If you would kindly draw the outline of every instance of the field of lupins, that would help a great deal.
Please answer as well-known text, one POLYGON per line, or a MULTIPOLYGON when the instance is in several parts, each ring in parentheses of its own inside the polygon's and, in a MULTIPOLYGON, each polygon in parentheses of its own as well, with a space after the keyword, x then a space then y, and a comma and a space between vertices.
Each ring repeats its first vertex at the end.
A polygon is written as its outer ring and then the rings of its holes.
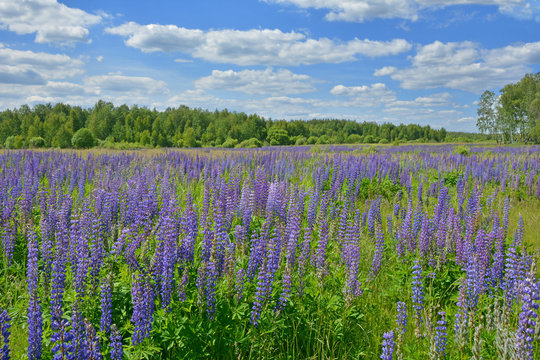
POLYGON ((376 147, 268 148, 249 150, 200 150, 139 152, 112 152, 9 151, 0 153, 0 336, 0 359, 193 359, 198 358, 277 359, 540 359, 539 286, 537 266, 540 246, 540 147, 473 147, 463 155, 450 146, 424 146, 376 147))

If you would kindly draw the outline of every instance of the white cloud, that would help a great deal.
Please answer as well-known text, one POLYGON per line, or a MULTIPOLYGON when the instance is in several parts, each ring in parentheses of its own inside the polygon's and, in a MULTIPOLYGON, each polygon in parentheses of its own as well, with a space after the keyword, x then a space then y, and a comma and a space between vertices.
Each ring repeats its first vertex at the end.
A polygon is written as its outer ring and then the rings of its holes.
POLYGON ((142 50, 144 52, 155 52, 159 51, 170 52, 178 51, 183 52, 190 51, 201 43, 204 39, 204 35, 203 31, 197 29, 193 30, 173 25, 162 25, 156 24, 142 25, 132 22, 130 22, 116 27, 105 28, 107 33, 129 37, 126 41, 126 45, 142 50))
POLYGON ((35 71, 31 69, 26 69, 20 68, 13 66, 0 65, 0 84, 19 84, 30 85, 45 84, 46 82, 44 78, 40 74, 35 71))
POLYGON ((370 107, 375 107, 393 101, 395 101, 396 97, 395 93, 387 88, 385 84, 381 83, 376 83, 369 86, 365 85, 361 86, 354 86, 350 87, 339 85, 333 87, 330 92, 336 96, 345 96, 350 98, 350 101, 346 103, 347 106, 370 107))
POLYGON ((192 63, 193 61, 194 60, 186 59, 178 58, 174 60, 174 62, 179 63, 192 63))
POLYGON ((390 41, 379 41, 355 39, 345 42, 325 38, 313 39, 301 33, 293 32, 283 32, 279 29, 225 30, 201 31, 203 30, 181 28, 174 25, 141 25, 131 22, 117 27, 107 28, 106 32, 126 37, 125 45, 137 48, 144 52, 183 52, 189 54, 193 57, 216 63, 227 63, 245 66, 252 65, 266 65, 289 66, 322 63, 339 63, 357 60, 358 56, 376 57, 381 56, 395 55, 410 50, 411 46, 405 39, 394 39, 390 41))
POLYGON ((87 87, 97 94, 100 94, 108 92, 136 93, 157 94, 162 94, 168 92, 166 84, 164 81, 156 80, 149 77, 131 76, 127 76, 119 74, 108 74, 88 77, 84 79, 84 82, 87 87))
POLYGON ((374 76, 385 76, 393 74, 397 69, 396 67, 390 66, 385 66, 385 67, 378 69, 374 72, 374 76))
POLYGON ((486 89, 493 89, 518 80, 526 73, 532 70, 526 65, 540 63, 540 42, 520 44, 490 50, 482 48, 477 44, 468 41, 443 43, 439 41, 418 47, 416 55, 410 58, 412 66, 404 69, 395 69, 388 73, 392 79, 400 82, 403 89, 425 89, 442 87, 463 90, 475 93, 480 93, 486 89))
POLYGON ((273 70, 269 68, 265 70, 243 70, 238 72, 231 70, 223 71, 217 70, 213 70, 211 75, 199 79, 194 82, 196 88, 211 90, 226 90, 243 92, 249 94, 297 94, 311 92, 316 90, 313 84, 316 81, 307 75, 297 74, 285 69, 273 70))
POLYGON ((534 9, 530 2, 523 0, 263 0, 269 3, 274 3, 291 5, 306 9, 320 9, 327 10, 326 19, 330 21, 339 21, 362 22, 376 18, 399 18, 414 21, 416 21, 421 13, 423 9, 434 9, 447 7, 455 5, 486 5, 496 6, 501 13, 520 18, 532 18, 538 9, 534 9))
POLYGON ((17 50, 5 47, 0 44, 0 65, 0 74, 0 83, 40 84, 44 84, 46 79, 61 79, 74 76, 82 73, 82 61, 63 54, 53 54, 41 52, 25 51, 17 50))
POLYGON ((103 62, 101 61, 105 58, 102 56, 97 56, 96 59, 98 62, 103 62))
POLYGON ((464 117, 460 118, 456 120, 459 123, 463 123, 472 122, 476 119, 473 117, 464 117))
POLYGON ((89 32, 88 27, 101 22, 102 16, 90 14, 82 10, 69 7, 54 0, 4 0, 0 2, 0 22, 1 26, 18 34, 31 34, 36 33, 35 41, 39 43, 59 42, 88 41, 89 32))

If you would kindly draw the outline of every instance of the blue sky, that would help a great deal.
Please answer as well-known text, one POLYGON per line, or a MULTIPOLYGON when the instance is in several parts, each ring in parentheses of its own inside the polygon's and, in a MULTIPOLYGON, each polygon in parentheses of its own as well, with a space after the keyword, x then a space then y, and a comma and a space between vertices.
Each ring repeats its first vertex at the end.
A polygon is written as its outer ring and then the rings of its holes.
POLYGON ((517 81, 527 73, 540 71, 540 2, 524 0, 359 0, 171 1, 109 1, 3 0, 0 4, 0 105, 2 109, 47 102, 91 106, 99 99, 160 109, 185 105, 213 110, 226 108, 278 119, 342 118, 364 121, 427 124, 452 130, 475 131, 477 99, 485 89, 498 90, 507 83, 517 81))

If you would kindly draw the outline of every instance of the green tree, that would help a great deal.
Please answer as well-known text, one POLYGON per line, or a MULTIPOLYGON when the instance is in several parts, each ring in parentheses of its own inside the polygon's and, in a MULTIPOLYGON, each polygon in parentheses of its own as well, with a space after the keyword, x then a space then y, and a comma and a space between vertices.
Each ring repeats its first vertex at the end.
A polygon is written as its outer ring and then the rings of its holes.
POLYGON ((94 146, 95 139, 92 133, 89 129, 85 128, 81 128, 74 134, 71 141, 74 148, 89 148, 94 146))

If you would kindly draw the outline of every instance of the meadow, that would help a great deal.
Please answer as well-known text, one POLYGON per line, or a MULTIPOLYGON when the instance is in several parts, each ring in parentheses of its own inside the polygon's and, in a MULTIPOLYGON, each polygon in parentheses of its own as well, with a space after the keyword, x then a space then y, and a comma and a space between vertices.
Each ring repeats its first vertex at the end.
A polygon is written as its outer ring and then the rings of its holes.
POLYGON ((253 149, 207 149, 128 151, 5 151, 0 154, 0 359, 10 359, 464 359, 540 359, 540 342, 538 261, 540 253, 540 146, 461 146, 447 145, 276 147, 253 149))

